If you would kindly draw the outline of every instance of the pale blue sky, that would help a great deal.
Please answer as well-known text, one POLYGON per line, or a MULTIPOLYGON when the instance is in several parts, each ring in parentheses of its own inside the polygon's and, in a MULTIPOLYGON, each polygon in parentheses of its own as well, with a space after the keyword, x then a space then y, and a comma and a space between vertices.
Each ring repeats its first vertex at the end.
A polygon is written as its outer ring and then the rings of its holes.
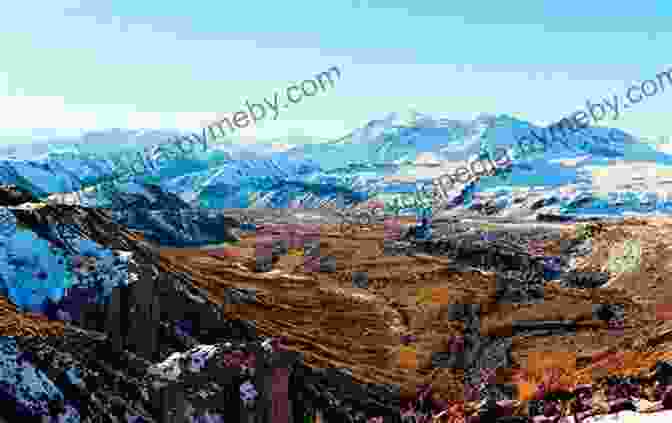
MULTIPOLYGON (((336 64, 343 73, 334 88, 281 111, 276 121, 268 119, 239 133, 248 141, 302 134, 329 138, 338 137, 369 120, 408 109, 460 119, 469 119, 480 113, 505 113, 537 123, 550 123, 584 106, 587 98, 595 102, 615 94, 622 96, 627 88, 672 67, 665 56, 672 42, 669 26, 672 2, 648 0, 629 2, 571 0, 490 2, 408 1, 212 1, 25 0, 4 5, 0 18, 0 112, 0 143, 29 142, 32 136, 76 133, 83 129, 139 127, 192 129, 241 110, 244 101, 261 102, 295 82, 308 79, 336 64)), ((645 136, 672 134, 669 105, 672 100, 672 87, 630 108, 619 120, 603 123, 645 136)))

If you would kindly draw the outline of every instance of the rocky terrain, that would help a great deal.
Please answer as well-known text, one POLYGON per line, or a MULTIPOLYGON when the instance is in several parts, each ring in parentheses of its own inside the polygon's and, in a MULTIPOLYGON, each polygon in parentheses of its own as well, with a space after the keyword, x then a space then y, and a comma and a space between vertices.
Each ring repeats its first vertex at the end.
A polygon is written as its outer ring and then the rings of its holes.
MULTIPOLYGON (((303 416, 318 413, 325 421, 410 421, 411 416, 435 416, 435 421, 558 421, 562 416, 585 417, 627 410, 652 413, 672 407, 670 335, 670 288, 665 284, 672 219, 656 218, 587 223, 550 223, 441 218, 419 226, 415 220, 374 216, 366 226, 327 210, 217 210, 214 218, 226 232, 218 242, 238 238, 234 246, 178 248, 157 243, 150 233, 124 226, 109 211, 72 206, 27 205, 25 195, 5 189, 2 202, 19 227, 53 243, 69 260, 81 253, 77 240, 86 239, 126 260, 126 283, 104 284, 98 297, 82 286, 72 286, 62 299, 46 301, 40 312, 28 312, 10 301, 10 290, 1 295, 0 416, 6 421, 45 421, 46 415, 70 422, 123 422, 242 421, 253 415, 261 421, 303 421, 303 416), (625 241, 638 243, 636 266, 613 265, 625 255, 625 241)), ((99 272, 100 258, 91 260, 93 273, 99 272)))

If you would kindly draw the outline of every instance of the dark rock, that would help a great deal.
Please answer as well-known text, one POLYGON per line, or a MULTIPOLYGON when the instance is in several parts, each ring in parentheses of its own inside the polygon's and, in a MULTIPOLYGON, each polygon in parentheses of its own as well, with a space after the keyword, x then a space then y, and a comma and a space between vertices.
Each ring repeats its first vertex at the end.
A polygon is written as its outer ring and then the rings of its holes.
POLYGON ((110 409, 112 414, 118 418, 122 418, 125 414, 128 408, 126 402, 118 396, 110 396, 110 409))
POLYGON ((570 271, 560 276, 560 285, 564 287, 575 288, 587 288, 591 289, 600 287, 607 283, 609 279, 609 274, 605 272, 588 272, 570 271))
POLYGON ((275 240, 273 243, 272 252, 273 256, 283 256, 288 254, 289 250, 289 244, 288 240, 284 239, 279 239, 281 240, 275 240))
POLYGON ((664 392, 662 396, 662 404, 664 409, 667 410, 671 410, 672 408, 672 389, 667 388, 664 392))
POLYGON ((368 287, 368 273, 366 272, 354 271, 352 274, 353 287, 358 288, 367 289, 368 287))
POLYGON ((665 385, 672 385, 672 363, 668 361, 661 360, 656 363, 650 371, 655 371, 655 378, 660 384, 665 385))
POLYGON ((49 401, 49 410, 50 416, 56 417, 57 416, 65 411, 65 405, 63 400, 61 399, 57 399, 49 401))
POLYGON ((534 201, 530 206, 530 210, 534 211, 539 209, 548 205, 550 205, 554 202, 550 199, 547 199, 541 198, 539 199, 534 201))
POLYGON ((142 232, 146 239, 166 247, 196 247, 215 243, 240 241, 238 237, 234 231, 240 228, 240 223, 237 219, 224 215, 220 209, 195 209, 174 194, 162 190, 158 185, 150 184, 145 184, 148 193, 119 193, 115 194, 112 208, 114 217, 117 222, 130 229, 142 232))
POLYGON ((273 257, 271 256, 258 255, 256 258, 256 262, 255 271, 258 272, 270 272, 273 268, 273 257))
POLYGON ((432 368, 449 368, 466 369, 466 357, 464 351, 459 351, 457 352, 433 352, 431 358, 432 368))
POLYGON ((0 206, 17 206, 26 203, 34 203, 40 200, 36 198, 28 191, 24 190, 20 188, 15 185, 0 185, 0 206))
POLYGON ((332 256, 327 256, 323 257, 320 257, 320 263, 319 268, 320 272, 331 273, 337 272, 336 271, 336 258, 332 256))
POLYGON ((575 256, 587 256, 591 254, 592 250, 592 239, 587 239, 579 243, 575 244, 568 250, 568 254, 575 256))
POLYGON ((622 320, 625 316, 625 311, 623 305, 619 304, 598 304, 593 306, 593 313, 594 319, 607 321, 614 320, 622 320))
POLYGON ((497 301, 501 303, 509 303, 528 304, 541 301, 544 297, 544 289, 543 291, 544 280, 535 273, 526 273, 514 271, 506 271, 508 272, 498 273, 496 279, 497 286, 496 291, 497 301))
POLYGON ((542 213, 538 213, 536 216, 536 220, 542 222, 571 222, 575 219, 574 218, 570 216, 552 214, 542 213))
POLYGON ((319 240, 309 240, 311 241, 306 241, 304 244, 304 256, 316 257, 319 256, 319 250, 320 252, 319 244, 319 240))
POLYGON ((630 399, 618 399, 620 400, 609 401, 608 406, 609 404, 609 413, 612 414, 618 413, 622 411, 631 411, 638 412, 637 407, 634 402, 630 399))
POLYGON ((448 305, 448 315, 447 320, 460 320, 464 319, 469 312, 469 308, 468 305, 462 304, 452 304, 452 303, 448 305))

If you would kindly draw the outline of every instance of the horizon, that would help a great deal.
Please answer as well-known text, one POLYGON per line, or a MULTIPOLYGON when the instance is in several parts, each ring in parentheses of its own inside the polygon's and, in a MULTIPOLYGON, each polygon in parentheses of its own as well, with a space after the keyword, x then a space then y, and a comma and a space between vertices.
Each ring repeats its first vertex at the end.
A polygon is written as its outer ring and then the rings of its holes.
MULTIPOLYGON (((29 145, 36 145, 45 146, 52 142, 63 142, 63 146, 75 145, 69 141, 83 142, 82 137, 86 135, 99 134, 110 134, 116 131, 136 133, 140 132, 173 134, 177 135, 195 133, 204 129, 202 128, 128 128, 113 127, 107 128, 86 130, 81 128, 78 134, 72 133, 34 138, 28 143, 10 143, 4 142, 0 144, 0 151, 7 150, 14 150, 18 147, 25 147, 29 145)), ((321 136, 297 135, 278 136, 269 138, 261 138, 253 137, 253 139, 231 136, 218 138, 210 146, 234 143, 240 145, 286 143, 290 145, 302 145, 310 142, 317 143, 333 143, 349 137, 353 132, 364 127, 371 122, 382 121, 394 114, 401 117, 404 113, 394 112, 389 112, 379 117, 367 121, 360 125, 349 130, 344 134, 336 137, 326 138, 321 136)), ((565 118, 559 118, 558 121, 549 123, 544 126, 506 113, 492 114, 485 112, 479 113, 471 118, 463 119, 452 119, 448 116, 431 112, 411 110, 411 112, 430 117, 434 121, 446 119, 468 123, 472 123, 481 116, 492 116, 498 118, 509 118, 532 125, 540 129, 546 129, 565 118)), ((630 132, 624 129, 625 133, 633 136, 640 142, 646 144, 664 144, 661 140, 668 140, 671 135, 646 135, 630 132)), ((589 125, 587 129, 593 128, 604 127, 611 129, 621 129, 614 125, 610 126, 599 123, 595 125, 589 125)), ((394 126, 402 127, 411 125, 403 124, 394 126)))

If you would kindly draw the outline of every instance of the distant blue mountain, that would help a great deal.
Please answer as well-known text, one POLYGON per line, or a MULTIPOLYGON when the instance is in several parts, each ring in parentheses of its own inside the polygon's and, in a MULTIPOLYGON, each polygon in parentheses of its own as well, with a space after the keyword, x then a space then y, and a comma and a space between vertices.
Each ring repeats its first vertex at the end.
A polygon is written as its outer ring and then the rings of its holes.
MULTIPOLYGON (((305 208, 351 206, 370 198, 416 190, 418 184, 425 186, 441 174, 497 148, 512 149, 517 140, 533 131, 543 133, 545 129, 506 115, 481 115, 471 121, 451 120, 418 113, 404 119, 392 112, 383 119, 371 121, 341 138, 326 142, 310 144, 292 144, 292 139, 280 140, 289 146, 282 151, 265 144, 249 145, 220 144, 205 152, 199 149, 189 159, 167 160, 162 168, 118 183, 116 190, 141 195, 144 183, 158 184, 166 192, 173 193, 192 207, 218 208, 237 207, 287 207, 291 205, 305 208)), ((590 189, 589 167, 604 166, 614 160, 629 162, 647 161, 663 165, 672 164, 672 157, 620 130, 595 126, 571 134, 540 155, 525 157, 516 156, 510 171, 495 177, 486 177, 455 187, 455 195, 467 200, 454 202, 447 207, 470 207, 470 198, 478 199, 480 192, 510 192, 527 187, 541 187, 549 194, 563 187, 578 186, 581 193, 590 189), (475 196, 461 195, 468 186, 475 196), (579 161, 577 166, 566 166, 567 161, 579 161)), ((89 154, 96 151, 113 152, 122 149, 141 151, 150 145, 162 142, 172 133, 165 131, 135 131, 114 130, 86 134, 81 137, 87 151, 75 148, 76 140, 55 144, 54 151, 45 156, 28 160, 9 160, 0 162, 0 182, 24 187, 41 198, 53 193, 79 191, 109 175, 114 164, 102 154, 95 158, 89 154)), ((81 193, 85 205, 112 207, 110 194, 96 186, 97 195, 81 193)))

